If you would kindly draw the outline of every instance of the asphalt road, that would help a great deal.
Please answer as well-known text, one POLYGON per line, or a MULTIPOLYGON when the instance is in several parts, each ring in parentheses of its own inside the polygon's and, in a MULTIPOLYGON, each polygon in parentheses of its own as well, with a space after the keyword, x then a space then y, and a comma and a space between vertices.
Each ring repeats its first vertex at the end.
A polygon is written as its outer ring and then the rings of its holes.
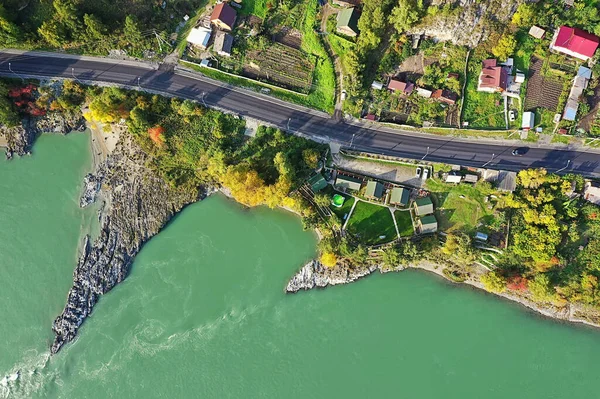
POLYGON ((49 53, 18 53, 12 52, 0 52, 0 75, 13 77, 28 76, 73 78, 83 81, 114 83, 156 91, 183 98, 196 100, 209 106, 215 106, 249 117, 264 121, 297 134, 302 134, 319 141, 328 142, 333 141, 354 149, 406 158, 448 163, 476 167, 486 166, 493 169, 518 170, 530 167, 544 167, 553 172, 575 172, 594 177, 600 177, 600 153, 589 150, 584 151, 533 146, 522 156, 512 156, 515 146, 500 145, 475 139, 444 138, 416 133, 362 122, 348 123, 332 119, 329 115, 267 96, 214 81, 197 74, 183 71, 164 71, 142 63, 89 57, 62 56, 49 53))

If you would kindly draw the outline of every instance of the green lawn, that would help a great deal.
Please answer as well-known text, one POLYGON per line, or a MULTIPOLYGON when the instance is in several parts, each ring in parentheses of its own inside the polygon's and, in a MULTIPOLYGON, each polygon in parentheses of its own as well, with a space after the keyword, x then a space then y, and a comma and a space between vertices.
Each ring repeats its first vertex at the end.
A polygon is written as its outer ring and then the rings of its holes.
POLYGON ((490 203, 485 203, 485 197, 493 191, 479 185, 473 186, 465 183, 455 186, 435 181, 430 179, 427 184, 428 189, 432 192, 432 197, 436 210, 439 226, 439 230, 446 231, 459 230, 469 232, 475 231, 479 223, 484 221, 489 216, 493 214, 493 209, 487 208, 490 203))
POLYGON ((322 38, 314 31, 319 27, 319 22, 316 18, 318 9, 318 2, 314 1, 307 5, 305 18, 303 26, 302 50, 317 57, 316 65, 314 72, 313 87, 308 97, 308 101, 313 107, 333 113, 334 107, 336 82, 334 66, 332 61, 327 53, 322 42, 322 38))
POLYGON ((246 15, 254 15, 262 19, 264 19, 266 15, 267 9, 266 4, 266 0, 244 0, 242 3, 242 8, 239 14, 246 15))
POLYGON ((360 201, 356 206, 347 226, 347 231, 354 235, 357 239, 365 244, 370 245, 378 244, 391 241, 397 237, 393 219, 391 214, 388 208, 360 201), (385 238, 380 238, 380 236, 385 236, 385 238))
POLYGON ((414 231, 410 214, 410 211, 395 211, 394 214, 398 227, 399 232, 401 237, 408 237, 413 235, 414 231))

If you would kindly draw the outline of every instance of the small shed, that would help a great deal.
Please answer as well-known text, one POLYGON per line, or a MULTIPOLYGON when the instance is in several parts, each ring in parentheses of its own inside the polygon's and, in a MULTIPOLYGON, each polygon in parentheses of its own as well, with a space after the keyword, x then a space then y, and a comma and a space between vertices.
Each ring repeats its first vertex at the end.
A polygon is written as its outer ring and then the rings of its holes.
POLYGON ((341 33, 347 36, 353 37, 357 36, 359 32, 358 25, 359 15, 355 8, 345 8, 338 13, 337 18, 337 23, 336 28, 337 32, 341 33))
POLYGON ((476 232, 475 237, 476 240, 485 242, 486 241, 488 240, 488 235, 484 233, 480 232, 476 232))
POLYGON ((369 180, 367 184, 365 195, 368 198, 375 199, 379 199, 383 196, 384 188, 383 184, 377 181, 369 180))
POLYGON ((433 92, 430 90, 429 90, 422 88, 418 88, 417 87, 416 92, 419 96, 426 98, 430 98, 431 97, 433 92))
POLYGON ((477 183, 479 176, 474 174, 466 174, 464 177, 464 181, 467 183, 477 183))
POLYGON ((197 28, 192 28, 189 33, 187 38, 187 42, 204 50, 207 46, 211 35, 211 30, 203 27, 197 28))
POLYGON ((416 215, 421 216, 431 214, 434 212, 434 207, 430 197, 423 197, 425 198, 420 198, 416 200, 415 200, 414 204, 415 210, 416 215))
POLYGON ((327 182, 324 178, 320 173, 319 173, 312 177, 308 180, 308 184, 310 184, 312 189, 315 193, 320 191, 326 187, 327 186, 327 182))
POLYGON ((543 38, 545 34, 545 30, 535 25, 532 25, 529 31, 529 35, 537 39, 541 39, 543 38))
POLYGON ((530 130, 534 127, 535 115, 533 112, 525 112, 523 113, 522 124, 522 129, 526 130, 530 130))
POLYGON ((384 86, 383 83, 376 81, 374 81, 371 86, 371 88, 378 90, 382 90, 384 86))
POLYGON ((404 206, 408 204, 409 198, 409 190, 405 188, 400 187, 396 187, 392 189, 390 198, 389 202, 391 205, 404 206))
POLYGON ((336 178, 335 185, 338 187, 355 191, 359 191, 362 185, 362 180, 355 178, 347 176, 339 176, 336 178))
POLYGON ((460 183, 462 179, 462 176, 457 174, 448 174, 445 180, 446 183, 460 183))
POLYGON ((525 74, 520 72, 517 72, 515 76, 515 80, 513 80, 517 83, 524 83, 525 81, 525 74))
POLYGON ((400 91, 405 94, 409 94, 413 91, 415 87, 414 83, 410 82, 405 82, 398 80, 394 79, 390 79, 389 83, 388 84, 388 89, 392 91, 400 91))
POLYGON ((423 217, 418 220, 418 224, 420 231, 421 234, 435 233, 438 229, 438 225, 437 220, 434 215, 428 215, 423 217))

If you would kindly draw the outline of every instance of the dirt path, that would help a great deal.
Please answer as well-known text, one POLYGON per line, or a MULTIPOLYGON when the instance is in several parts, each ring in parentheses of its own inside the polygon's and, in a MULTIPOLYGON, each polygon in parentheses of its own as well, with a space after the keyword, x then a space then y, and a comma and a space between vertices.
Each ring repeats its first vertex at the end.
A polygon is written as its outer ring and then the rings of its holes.
POLYGON ((330 16, 338 13, 338 10, 332 7, 328 4, 322 7, 321 15, 322 13, 320 30, 323 34, 323 40, 326 50, 333 61, 336 75, 336 94, 335 92, 336 101, 334 114, 334 118, 338 120, 342 119, 342 112, 343 102, 341 96, 343 88, 343 73, 339 57, 334 52, 329 41, 327 33, 327 22, 330 16))

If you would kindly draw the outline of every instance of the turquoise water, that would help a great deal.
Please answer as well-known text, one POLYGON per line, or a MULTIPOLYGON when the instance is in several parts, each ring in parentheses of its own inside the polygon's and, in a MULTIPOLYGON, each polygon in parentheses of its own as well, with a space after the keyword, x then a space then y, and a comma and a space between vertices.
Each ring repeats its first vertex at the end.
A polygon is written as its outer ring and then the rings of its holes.
POLYGON ((101 300, 80 331, 80 337, 55 357, 46 361, 52 319, 61 311, 71 279, 81 235, 92 226, 93 212, 78 209, 76 201, 81 178, 89 166, 86 135, 41 138, 32 157, 0 163, 1 278, 0 377, 22 370, 19 379, 0 388, 0 396, 26 397, 95 398, 117 397, 170 398, 389 398, 587 398, 597 397, 597 361, 600 357, 600 330, 559 323, 537 316, 516 305, 466 287, 452 285, 420 270, 373 276, 351 285, 289 295, 282 293, 287 280, 315 251, 315 235, 302 231, 299 219, 287 213, 262 209, 246 210, 219 195, 185 209, 162 233, 146 245, 134 263, 130 277, 101 300), (12 186, 21 181, 32 182, 17 190, 12 186))

